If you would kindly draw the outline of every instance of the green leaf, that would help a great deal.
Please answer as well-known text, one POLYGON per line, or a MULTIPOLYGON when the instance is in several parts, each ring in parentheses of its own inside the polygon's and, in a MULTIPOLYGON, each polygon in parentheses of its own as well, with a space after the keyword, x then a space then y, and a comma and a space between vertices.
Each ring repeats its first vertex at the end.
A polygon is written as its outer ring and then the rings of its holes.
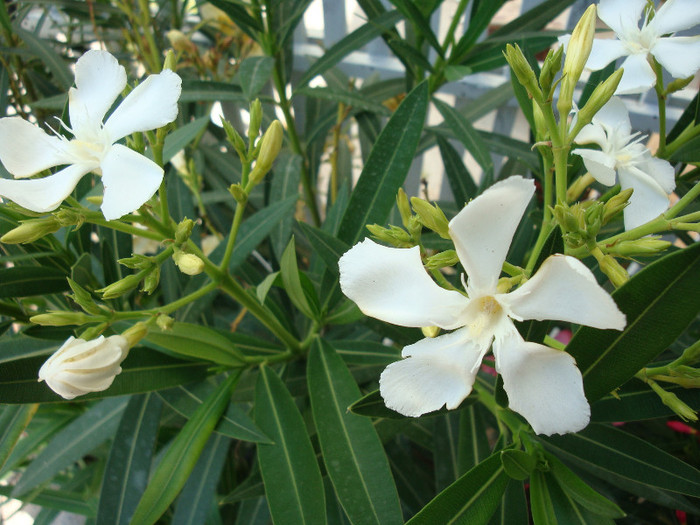
POLYGON ((304 222, 298 224, 316 253, 322 259, 325 264, 327 269, 334 275, 339 275, 338 261, 341 256, 350 249, 349 245, 336 237, 319 228, 316 228, 304 222))
POLYGON ((493 177, 493 161, 488 150, 481 137, 468 120, 462 118, 458 112, 450 106, 434 97, 433 103, 439 111, 443 117, 445 125, 451 130, 454 135, 465 147, 483 169, 485 177, 493 177))
POLYGON ((617 505, 594 490, 584 482, 572 471, 554 456, 547 454, 547 460, 551 472, 563 489, 569 495, 581 505, 597 515, 613 518, 621 518, 626 515, 617 505))
MULTIPOLYGON (((283 201, 288 198, 294 196, 298 198, 301 173, 302 156, 282 151, 276 161, 272 179, 270 194, 270 203, 277 203, 283 201)), ((294 221, 294 216, 290 213, 280 221, 277 224, 270 234, 273 250, 278 260, 280 259, 284 249, 289 241, 291 234, 294 221)))
POLYGON ((36 404, 11 406, 9 405, 4 406, 0 415, 0 468, 3 467, 15 447, 20 437, 32 419, 38 408, 36 404))
POLYGON ((477 187, 471 175, 467 169, 461 157, 448 141, 441 136, 436 134, 437 141, 440 151, 448 182, 454 198, 455 203, 458 207, 464 205, 477 195, 477 187))
MULTIPOLYGON (((216 388, 216 384, 211 380, 192 385, 183 385, 170 389, 158 392, 159 396, 178 413, 188 419, 192 418, 197 409, 201 406, 216 388)), ((226 412, 222 415, 215 432, 234 439, 253 442, 272 443, 270 439, 262 432, 242 409, 231 402, 226 412)))
POLYGON ((352 403, 348 406, 348 410, 354 414, 369 417, 396 419, 406 419, 407 416, 405 416, 388 408, 385 404, 379 390, 375 390, 363 396, 352 403))
POLYGON ((695 136, 679 148, 670 156, 669 160, 673 162, 681 162, 685 163, 696 162, 700 160, 700 137, 695 136))
POLYGON ((594 514, 584 507, 580 506, 576 500, 564 489, 550 473, 546 473, 544 477, 546 483, 555 517, 558 523, 564 523, 574 525, 578 524, 583 525, 614 525, 615 522, 610 518, 594 514))
POLYGON ((238 71, 238 79, 247 98, 252 101, 269 79, 275 66, 275 59, 268 56, 252 56, 243 60, 238 71))
POLYGON ((358 387, 341 359, 327 342, 317 339, 314 343, 309 355, 307 378, 314 420, 325 465, 339 499, 351 522, 384 525, 403 522, 397 494, 383 448, 371 422, 348 411, 348 406, 361 395, 358 387))
POLYGON ((178 152, 184 148, 198 136, 207 125, 209 121, 209 115, 199 118, 177 129, 166 136, 163 149, 163 163, 170 161, 178 152))
POLYGON ((427 41, 440 56, 444 58, 444 53, 442 47, 439 42, 430 25, 429 21, 412 0, 390 0, 415 27, 420 35, 427 41))
POLYGON ((503 26, 492 33, 491 37, 511 37, 516 33, 530 31, 537 31, 543 28, 548 23, 560 14, 565 9, 576 0, 547 0, 534 7, 511 22, 503 26))
POLYGON ((500 456, 497 452, 469 471, 430 501, 421 511, 408 521, 406 525, 429 525, 481 524, 486 523, 498 507, 509 480, 500 461, 500 456))
POLYGON ((250 15, 244 4, 240 5, 236 2, 229 0, 208 0, 214 5, 226 13, 233 22, 245 32, 255 41, 258 37, 257 33, 263 30, 257 20, 250 15))
POLYGON ((152 328, 142 343, 149 347, 179 356, 206 360, 229 367, 237 367, 245 365, 245 359, 239 351, 227 337, 212 329, 201 325, 177 322, 170 329, 164 330, 152 328))
POLYGON ((302 88, 313 78, 320 75, 338 63, 350 53, 360 48, 395 25, 403 17, 399 11, 395 10, 394 11, 386 12, 374 18, 337 42, 320 57, 304 74, 297 84, 296 89, 302 88))
POLYGON ((38 37, 34 33, 25 30, 20 27, 18 22, 13 23, 13 32, 20 37, 23 42, 42 62, 51 72, 55 81, 63 91, 67 91, 73 84, 73 75, 70 69, 63 59, 51 46, 48 42, 38 37))
POLYGON ((670 254, 658 260, 634 275, 632 279, 614 292, 612 296, 619 308, 627 316, 627 325, 623 331, 601 330, 585 327, 578 330, 567 347, 567 351, 574 357, 583 376, 586 396, 592 402, 624 383, 671 344, 700 311, 700 281, 697 277, 700 272, 700 243, 670 254), (658 319, 664 319, 660 325, 658 319))
POLYGON ((337 103, 341 103, 354 108, 384 115, 388 114, 389 110, 379 102, 375 102, 358 91, 350 91, 346 89, 341 90, 329 87, 307 87, 299 88, 295 91, 295 95, 313 97, 331 101, 337 103))
POLYGON ((296 257, 296 253, 294 237, 292 237, 283 254, 280 263, 281 275, 287 294, 292 302, 304 315, 310 319, 318 319, 318 309, 314 307, 314 303, 308 299, 301 281, 300 274, 297 264, 296 257))
POLYGON ((522 450, 511 449, 501 450, 501 461, 505 470, 509 477, 516 480, 526 480, 534 470, 537 464, 537 458, 522 450))
POLYGON ((19 497, 54 477, 58 473, 91 452, 98 446, 114 435, 127 402, 126 398, 115 398, 102 401, 94 405, 52 438, 45 448, 31 463, 27 468, 13 490, 13 497, 19 497))
POLYGON ((33 266, 18 266, 20 267, 0 268, 0 298, 28 297, 28 296, 52 294, 70 290, 65 273, 57 268, 53 267, 33 266))
POLYGON ((616 479, 629 480, 644 486, 666 490, 696 497, 700 497, 700 471, 649 443, 623 431, 606 425, 592 424, 580 433, 543 439, 547 448, 566 458, 574 458, 578 464, 597 475, 601 476, 608 481, 614 483, 616 479))
POLYGON ((191 102, 213 102, 218 101, 222 102, 229 101, 246 103, 247 100, 240 87, 230 83, 198 80, 190 79, 183 79, 182 84, 182 92, 179 101, 180 103, 191 102))
POLYGON ((208 515, 216 504, 215 500, 217 487, 226 458, 231 440, 219 434, 213 434, 209 439, 206 446, 182 491, 178 499, 172 521, 172 525, 199 525, 205 523, 208 515))
POLYGON ((422 82, 409 93, 389 120, 379 136, 362 171, 351 197, 339 228, 338 237, 348 245, 352 245, 363 237, 366 224, 377 223, 384 223, 394 203, 396 193, 406 177, 414 156, 422 130, 428 104, 428 82, 422 82))
POLYGON ((472 11, 467 29, 453 48, 450 58, 450 62, 459 62, 461 57, 470 49, 486 29, 491 22, 493 17, 503 4, 505 0, 497 0, 493 1, 481 1, 473 4, 472 11))
POLYGON ((700 93, 697 93, 695 96, 685 109, 682 114, 666 137, 666 143, 669 144, 673 141, 688 127, 698 123, 698 115, 700 111, 700 93))
POLYGON ((529 513, 527 500, 526 500, 524 487, 522 483, 510 480, 501 501, 500 507, 492 517, 488 525, 529 525, 529 513))
POLYGON ((534 525, 558 525, 556 514, 555 514, 550 492, 544 472, 538 470, 532 473, 530 480, 530 501, 532 517, 534 525))
POLYGON ((131 523, 148 524, 155 523, 171 504, 185 484, 218 421, 228 404, 240 373, 236 372, 227 377, 196 411, 192 418, 188 421, 170 445, 152 475, 149 483, 134 513, 131 523))
POLYGON ((260 371, 256 387, 255 420, 262 430, 274 441, 273 445, 258 445, 258 458, 271 514, 275 523, 294 525, 299 524, 326 524, 326 518, 324 488, 318 463, 301 415, 286 387, 279 377, 264 365, 260 371))
POLYGON ((50 354, 57 349, 62 343, 50 340, 42 339, 38 339, 18 334, 12 337, 5 337, 0 340, 0 364, 20 359, 50 354))
POLYGON ((105 470, 97 515, 96 524, 128 525, 140 498, 146 487, 158 430, 162 403, 155 394, 150 393, 131 397, 115 435, 105 470))

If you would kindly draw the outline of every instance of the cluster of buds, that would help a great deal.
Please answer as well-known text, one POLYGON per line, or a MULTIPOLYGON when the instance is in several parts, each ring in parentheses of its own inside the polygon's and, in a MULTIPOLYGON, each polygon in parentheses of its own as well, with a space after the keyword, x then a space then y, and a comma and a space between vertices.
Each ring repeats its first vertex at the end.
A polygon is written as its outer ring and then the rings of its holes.
POLYGON ((173 260, 180 271, 185 274, 192 276, 200 274, 204 269, 204 262, 197 255, 189 253, 183 248, 190 237, 194 224, 192 220, 185 218, 178 225, 175 232, 175 239, 173 245, 173 260))
POLYGON ((47 217, 24 220, 19 225, 0 237, 0 242, 8 244, 31 243, 47 235, 54 233, 63 227, 70 226, 76 226, 78 229, 83 223, 85 218, 79 213, 71 209, 66 208, 58 211, 47 217))

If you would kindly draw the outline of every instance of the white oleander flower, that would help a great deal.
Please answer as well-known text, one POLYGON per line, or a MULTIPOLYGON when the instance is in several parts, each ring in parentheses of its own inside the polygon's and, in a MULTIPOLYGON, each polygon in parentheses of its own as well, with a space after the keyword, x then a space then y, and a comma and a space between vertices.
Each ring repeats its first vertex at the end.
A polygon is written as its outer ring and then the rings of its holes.
POLYGON ((597 283, 591 272, 577 259, 561 255, 550 256, 532 278, 514 292, 500 293, 497 288, 500 272, 514 234, 535 189, 533 181, 515 175, 496 184, 468 204, 448 225, 459 258, 468 276, 465 286, 467 295, 438 286, 424 269, 418 247, 406 249, 384 247, 368 239, 356 245, 340 258, 340 281, 343 292, 367 315, 397 325, 413 327, 437 326, 453 332, 433 338, 425 338, 403 349, 403 359, 388 366, 380 377, 380 392, 387 406, 404 415, 415 417, 442 408, 454 409, 469 395, 482 359, 493 343, 496 369, 502 376, 511 409, 523 415, 537 433, 547 434, 573 432, 583 429, 589 421, 590 409, 583 390, 582 376, 574 360, 568 353, 523 340, 512 321, 528 319, 566 321, 604 329, 622 329, 627 321, 610 296, 597 283))
POLYGON ((69 90, 69 114, 73 139, 49 135, 38 127, 18 117, 0 118, 0 161, 15 178, 27 178, 51 167, 68 165, 63 169, 44 178, 18 181, 0 178, 0 196, 6 197, 27 209, 37 212, 46 212, 56 209, 73 190, 80 179, 89 172, 101 173, 105 196, 101 208, 106 219, 113 220, 136 210, 153 196, 163 179, 163 169, 148 158, 116 142, 129 134, 159 128, 173 121, 178 113, 177 103, 181 90, 181 78, 170 70, 150 76, 133 90, 103 123, 105 115, 126 85, 126 71, 109 52, 91 49, 77 61, 75 69, 75 87, 69 90))
MULTIPOLYGON (((600 0, 598 11, 599 18, 614 31, 617 39, 595 39, 586 67, 593 70, 602 69, 612 61, 625 56, 622 66, 624 73, 616 92, 618 94, 644 93, 656 84, 656 76, 649 60, 651 55, 676 78, 686 78, 695 74, 700 68, 700 36, 684 37, 672 36, 676 32, 691 28, 700 23, 700 2, 696 0, 668 0, 657 10, 651 19, 647 16, 639 23, 648 0, 600 0)), ((566 35, 559 40, 566 46, 571 35, 566 35)))
POLYGON ((646 138, 638 133, 633 134, 628 113, 623 101, 617 97, 613 97, 593 118, 591 123, 582 128, 575 140, 579 144, 595 143, 601 147, 601 151, 586 149, 576 149, 572 152, 581 156, 587 169, 594 178, 604 185, 611 186, 616 183, 616 175, 622 189, 634 189, 628 205, 624 210, 624 223, 627 230, 637 227, 655 218, 666 210, 669 204, 668 196, 675 188, 675 171, 667 161, 653 157, 651 153, 640 141, 646 138))
POLYGON ((92 392, 103 391, 110 387, 116 375, 121 373, 120 363, 126 358, 129 348, 129 343, 127 338, 120 335, 114 335, 106 338, 102 336, 96 339, 88 341, 78 338, 70 337, 42 366, 39 371, 39 381, 45 381, 51 389, 65 399, 70 399, 92 392))

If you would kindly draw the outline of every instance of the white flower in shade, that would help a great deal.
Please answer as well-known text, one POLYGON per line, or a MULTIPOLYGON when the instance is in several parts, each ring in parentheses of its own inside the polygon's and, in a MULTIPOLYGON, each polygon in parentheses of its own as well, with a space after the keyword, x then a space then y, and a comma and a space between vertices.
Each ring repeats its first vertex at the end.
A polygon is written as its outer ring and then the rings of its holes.
MULTIPOLYGON (((598 15, 615 33, 617 39, 595 39, 586 67, 593 70, 602 69, 612 61, 625 56, 622 66, 624 73, 616 92, 620 94, 643 93, 656 84, 656 76, 649 60, 651 55, 676 78, 686 78, 695 74, 700 68, 700 36, 687 37, 667 36, 679 31, 691 28, 700 23, 700 2, 696 0, 668 0, 659 8, 651 19, 647 16, 639 23, 648 0, 600 0, 598 15)), ((566 35, 559 40, 566 46, 571 35, 566 35)))
POLYGON ((622 189, 634 189, 629 205, 624 209, 624 223, 627 230, 643 224, 663 213, 668 208, 669 202, 668 194, 675 189, 675 171, 667 161, 653 157, 650 152, 640 141, 646 138, 638 133, 633 134, 627 109, 621 99, 613 97, 593 118, 591 123, 582 128, 575 140, 579 144, 595 143, 603 150, 576 149, 572 152, 581 156, 587 169, 594 178, 604 185, 611 186, 616 183, 616 174, 622 189))
POLYGON ((574 360, 568 353, 523 340, 512 321, 528 319, 566 321, 604 329, 622 329, 627 321, 610 296, 597 283, 591 272, 577 259, 561 255, 551 256, 544 262, 535 276, 515 291, 503 294, 498 291, 498 281, 512 238, 534 192, 534 182, 515 175, 496 184, 468 204, 448 225, 459 258, 468 276, 465 286, 468 297, 457 291, 440 288, 424 269, 418 247, 406 249, 384 247, 368 239, 356 245, 340 258, 340 281, 343 292, 369 316, 398 325, 413 327, 437 326, 453 332, 433 338, 425 338, 403 349, 403 359, 388 366, 380 377, 380 392, 387 406, 404 415, 416 417, 444 406, 453 410, 469 395, 482 359, 493 343, 496 369, 502 376, 511 409, 524 416, 536 432, 546 434, 574 432, 584 428, 589 421, 590 409, 583 390, 582 377, 574 360))
POLYGON ((87 52, 77 61, 75 69, 75 87, 70 89, 68 108, 73 139, 50 135, 34 125, 18 117, 0 118, 0 161, 15 178, 26 178, 52 167, 66 165, 62 170, 44 178, 20 181, 0 179, 0 196, 6 197, 27 209, 37 212, 46 212, 56 209, 73 190, 80 179, 89 172, 101 173, 105 196, 101 208, 106 219, 113 220, 136 210, 153 196, 163 179, 163 169, 148 158, 116 142, 129 134, 159 128, 173 121, 178 113, 177 103, 181 90, 181 78, 170 70, 150 76, 132 91, 103 123, 105 115, 126 85, 126 71, 107 51, 92 50, 87 52))
POLYGON ((72 399, 77 396, 92 392, 103 391, 110 387, 116 375, 121 373, 120 363, 126 358, 129 348, 128 339, 120 335, 114 335, 106 338, 102 336, 96 339, 88 341, 71 337, 43 364, 39 371, 39 381, 45 381, 51 389, 65 399, 72 399))

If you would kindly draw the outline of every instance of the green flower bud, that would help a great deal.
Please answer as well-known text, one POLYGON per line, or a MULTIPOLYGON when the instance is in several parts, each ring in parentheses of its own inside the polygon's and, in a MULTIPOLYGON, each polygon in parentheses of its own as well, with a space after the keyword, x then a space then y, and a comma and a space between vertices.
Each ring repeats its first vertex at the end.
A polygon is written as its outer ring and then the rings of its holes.
POLYGON ((576 118, 576 123, 569 135, 570 139, 574 140, 576 136, 584 126, 590 123, 595 115, 610 99, 614 94, 622 77, 624 70, 621 68, 614 72, 604 81, 596 87, 586 103, 579 111, 576 118))
POLYGON ((178 251, 173 254, 173 260, 183 274, 194 276, 199 274, 203 271, 205 266, 203 261, 197 256, 193 254, 178 251))
POLYGON ((154 266, 153 270, 145 277, 142 287, 142 291, 150 295, 155 291, 159 283, 160 277, 160 267, 154 266))
POLYGON ((247 155, 246 150, 246 146, 244 141, 240 135, 230 123, 226 120, 222 118, 221 123, 229 141, 236 151, 241 159, 245 159, 247 155))
POLYGON ((426 201, 417 197, 412 197, 410 201, 413 208, 417 215, 420 222, 429 229, 436 232, 441 237, 445 239, 450 239, 448 224, 448 220, 440 208, 436 205, 432 206, 426 201))
POLYGON ((398 209, 401 216, 404 227, 408 228, 409 221, 412 216, 409 200, 405 192, 402 188, 399 188, 396 200, 398 209))
POLYGON ((33 323, 44 326, 57 326, 78 325, 82 325, 95 320, 95 318, 81 312, 65 311, 51 311, 48 313, 40 314, 30 317, 30 321, 33 323))
POLYGON ((101 195, 96 195, 94 196, 87 196, 85 199, 90 203, 97 206, 101 206, 103 201, 103 196, 101 195))
POLYGON ((194 222, 188 218, 184 218, 178 225, 175 231, 175 242, 177 246, 181 245, 186 242, 189 238, 191 234, 192 230, 194 226, 194 222))
MULTIPOLYGON (((192 43, 185 34, 177 30, 170 30, 167 34, 173 48, 179 51, 183 51, 187 49, 192 49, 193 45, 192 43)), ((168 70, 175 71, 177 66, 177 59, 175 54, 172 49, 171 49, 166 52, 166 56, 164 61, 163 70, 168 70)))
POLYGON ((91 294, 76 282, 69 278, 67 280, 71 289, 74 293, 68 296, 86 312, 90 314, 97 315, 101 314, 102 311, 92 298, 91 294))
POLYGON ((633 192, 633 188, 628 188, 628 189, 621 191, 607 200, 604 205, 603 224, 606 224, 611 220, 625 208, 629 203, 629 199, 633 192))
POLYGON ((601 270, 610 280, 614 285, 617 288, 626 283, 629 279, 629 275, 625 269, 610 255, 606 255, 601 259, 599 261, 599 266, 601 270))
POLYGON ((578 215, 576 212, 577 208, 556 204, 553 210, 553 215, 564 232, 579 232, 581 224, 580 226, 578 215))
POLYGON ((142 322, 138 322, 133 326, 128 329, 121 334, 128 342, 128 347, 130 348, 134 346, 142 340, 148 333, 148 326, 142 322))
POLYGON ((673 393, 659 388, 655 390, 664 404, 685 421, 699 421, 695 411, 673 393))
POLYGON ((435 269, 439 269, 445 267, 453 266, 458 263, 459 263, 459 259, 455 250, 447 250, 428 257, 425 263, 425 267, 430 270, 435 269))
POLYGON ((249 180, 246 191, 258 184, 271 168, 282 146, 284 131, 281 123, 277 120, 274 120, 261 139, 260 149, 255 165, 249 176, 249 180))
POLYGON ((231 185, 228 190, 234 198, 239 204, 243 204, 247 201, 248 195, 242 186, 238 183, 231 185))
POLYGON ((539 78, 539 83, 547 101, 551 98, 553 90, 553 82, 562 65, 563 46, 559 46, 556 51, 550 49, 544 61, 539 78))
POLYGON ((262 117, 263 113, 261 103, 259 99, 255 99, 250 105, 250 117, 248 135, 250 143, 253 143, 255 139, 258 135, 262 121, 262 117))
POLYGON ((668 249, 672 244, 657 237, 646 237, 641 239, 630 241, 622 241, 606 248, 608 253, 624 257, 630 257, 648 255, 653 255, 668 249))
POLYGON ((131 291, 136 288, 144 277, 143 272, 129 275, 97 291, 102 292, 102 298, 106 300, 117 298, 131 291))
POLYGON ((61 224, 54 216, 40 219, 31 219, 21 222, 21 224, 0 237, 0 242, 8 244, 29 243, 37 240, 57 231, 61 228, 61 224))
POLYGON ((366 226, 374 238, 378 240, 392 245, 393 246, 401 248, 411 247, 415 245, 411 235, 404 230, 395 226, 392 226, 388 229, 375 224, 366 226))
POLYGON ((596 5, 590 5, 574 28, 568 44, 563 68, 559 101, 557 105, 561 119, 565 119, 572 107, 574 90, 589 57, 595 34, 596 16, 596 5))
POLYGON ((532 105, 533 109, 533 119, 535 127, 535 135, 538 142, 548 139, 549 133, 544 115, 540 107, 537 103, 533 101, 532 105))
POLYGON ((519 82, 525 87, 531 97, 540 103, 544 103, 544 98, 536 77, 534 72, 518 45, 507 44, 504 55, 519 82))
POLYGON ((158 327, 162 330, 170 330, 172 327, 175 321, 172 317, 164 314, 156 316, 156 323, 158 327))
POLYGON ((153 266, 153 261, 152 263, 151 258, 140 254, 134 254, 132 257, 124 258, 118 260, 119 264, 131 269, 137 269, 142 270, 147 269, 153 266))
POLYGON ((585 231, 589 236, 594 237, 598 234, 603 223, 604 205, 599 202, 594 202, 584 210, 585 231))
POLYGON ((84 215, 77 211, 73 209, 67 208, 62 209, 54 213, 55 218, 63 227, 76 225, 74 226, 80 227, 83 223, 85 219, 84 215))
POLYGON ((426 327, 421 327, 421 330, 424 336, 430 338, 434 338, 438 336, 441 330, 440 327, 436 326, 430 326, 426 327))
POLYGON ((409 223, 407 229, 412 239, 419 239, 422 231, 423 225, 417 216, 413 216, 409 219, 409 223))

